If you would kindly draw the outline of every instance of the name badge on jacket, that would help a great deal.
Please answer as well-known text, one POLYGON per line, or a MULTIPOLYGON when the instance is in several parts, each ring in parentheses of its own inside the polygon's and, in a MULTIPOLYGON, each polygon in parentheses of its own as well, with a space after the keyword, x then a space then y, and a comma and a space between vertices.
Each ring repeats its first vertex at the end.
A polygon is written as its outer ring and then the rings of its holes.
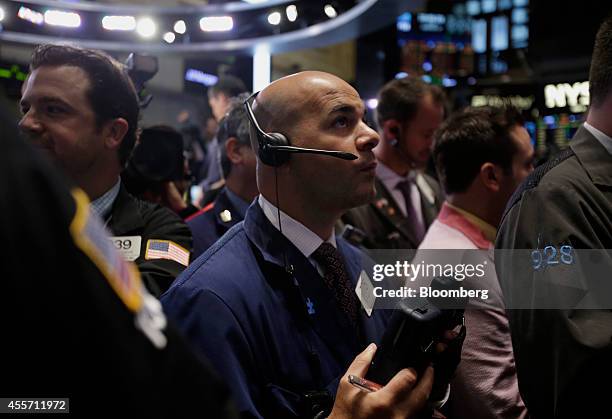
POLYGON ((140 255, 141 247, 141 243, 142 239, 141 236, 114 236, 116 237, 111 237, 111 241, 117 250, 123 257, 126 260, 131 262, 136 260, 140 255))

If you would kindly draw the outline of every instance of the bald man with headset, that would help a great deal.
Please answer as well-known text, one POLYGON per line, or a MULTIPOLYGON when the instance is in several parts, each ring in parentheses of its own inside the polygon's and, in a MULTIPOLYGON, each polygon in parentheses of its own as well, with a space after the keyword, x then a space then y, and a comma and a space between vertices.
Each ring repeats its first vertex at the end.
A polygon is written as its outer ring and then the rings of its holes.
POLYGON ((413 417, 422 408, 432 386, 432 369, 428 368, 421 378, 408 370, 402 370, 381 391, 365 394, 347 383, 347 373, 364 376, 376 347, 370 343, 379 343, 389 315, 378 309, 367 316, 354 291, 362 266, 362 256, 359 250, 334 235, 334 225, 342 213, 373 198, 376 163, 372 150, 379 141, 378 135, 363 122, 365 108, 357 92, 341 79, 323 72, 303 72, 278 80, 248 100, 245 105, 251 122, 251 142, 258 155, 257 177, 260 194, 248 210, 244 221, 231 229, 193 264, 161 298, 169 316, 175 319, 189 340, 210 359, 230 385, 239 409, 243 415, 256 418, 325 417, 337 418, 384 417, 413 417))

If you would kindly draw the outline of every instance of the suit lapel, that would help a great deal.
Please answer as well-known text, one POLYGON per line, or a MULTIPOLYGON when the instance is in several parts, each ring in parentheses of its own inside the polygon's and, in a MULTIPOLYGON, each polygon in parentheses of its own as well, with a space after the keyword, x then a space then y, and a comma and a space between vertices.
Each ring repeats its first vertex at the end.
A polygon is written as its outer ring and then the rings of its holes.
POLYGON ((435 192, 426 179, 422 174, 418 174, 416 183, 421 196, 421 207, 426 229, 430 226, 436 218, 439 210, 439 204, 436 200, 437 198, 435 192))
POLYGON ((110 219, 108 221, 108 227, 116 237, 128 234, 131 232, 141 230, 144 228, 144 222, 141 217, 137 201, 133 196, 128 193, 123 184, 121 184, 119 192, 112 207, 110 219))
POLYGON ((408 240, 413 247, 416 247, 418 243, 414 234, 411 229, 407 219, 403 215, 391 194, 380 180, 376 177, 376 184, 377 196, 373 204, 372 204, 375 210, 387 223, 395 228, 404 238, 408 240))

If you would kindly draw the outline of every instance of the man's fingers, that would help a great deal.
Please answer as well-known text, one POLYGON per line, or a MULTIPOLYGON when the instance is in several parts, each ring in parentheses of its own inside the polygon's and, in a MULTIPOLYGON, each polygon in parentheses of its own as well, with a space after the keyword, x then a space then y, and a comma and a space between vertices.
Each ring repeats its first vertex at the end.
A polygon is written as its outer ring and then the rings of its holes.
POLYGON ((387 384, 384 388, 379 391, 386 393, 391 400, 391 403, 396 403, 408 398, 410 395, 417 382, 417 372, 412 368, 400 370, 387 384))
POLYGON ((429 365, 420 379, 417 384, 414 388, 410 397, 414 406, 420 407, 424 406, 428 399, 431 392, 434 380, 434 369, 429 365))
POLYGON ((365 376, 371 363, 377 348, 375 344, 371 343, 366 349, 355 358, 347 370, 347 374, 354 375, 361 377, 365 376))

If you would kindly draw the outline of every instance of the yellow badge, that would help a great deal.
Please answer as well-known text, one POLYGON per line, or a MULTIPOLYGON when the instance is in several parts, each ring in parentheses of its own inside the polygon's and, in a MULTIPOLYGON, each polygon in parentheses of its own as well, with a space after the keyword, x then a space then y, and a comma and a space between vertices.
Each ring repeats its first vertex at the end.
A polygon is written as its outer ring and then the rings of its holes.
POLYGON ((225 210, 220 213, 220 217, 222 221, 226 223, 231 221, 232 220, 232 216, 230 211, 229 210, 225 210))
POLYGON ((114 291, 127 307, 134 312, 138 312, 143 307, 143 288, 139 272, 135 265, 125 261, 112 244, 106 231, 98 219, 90 216, 89 201, 85 193, 79 189, 73 189, 72 193, 76 206, 76 211, 70 226, 70 232, 76 245, 93 263, 100 271, 109 283, 114 291))

